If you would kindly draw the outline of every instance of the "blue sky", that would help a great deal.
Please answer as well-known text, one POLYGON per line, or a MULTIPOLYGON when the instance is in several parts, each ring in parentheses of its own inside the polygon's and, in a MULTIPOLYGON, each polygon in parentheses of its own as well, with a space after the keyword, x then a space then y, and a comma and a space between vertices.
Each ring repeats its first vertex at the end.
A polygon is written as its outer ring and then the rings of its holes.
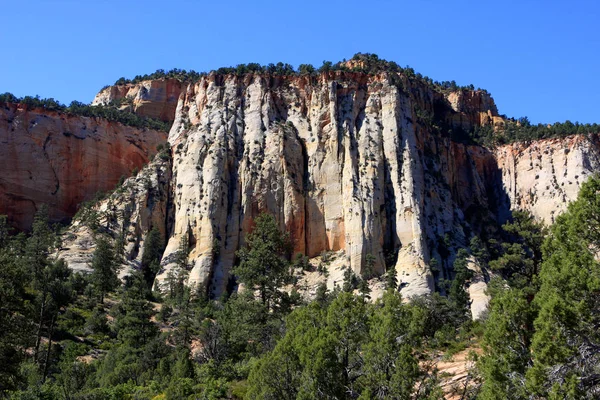
POLYGON ((20 96, 37 94, 67 103, 73 100, 89 102, 101 87, 118 79, 175 67, 202 71, 249 62, 269 63, 281 61, 296 65, 309 62, 319 67, 323 60, 338 61, 359 52, 372 52, 437 80, 455 80, 460 84, 472 84, 490 90, 501 113, 516 117, 528 116, 532 122, 552 122, 559 121, 600 122, 600 2, 593 0, 448 1, 444 0, 382 1, 312 1, 169 1, 5 0, 0 3, 3 16, 0 31, 2 58, 0 65, 0 92, 8 91, 20 96))

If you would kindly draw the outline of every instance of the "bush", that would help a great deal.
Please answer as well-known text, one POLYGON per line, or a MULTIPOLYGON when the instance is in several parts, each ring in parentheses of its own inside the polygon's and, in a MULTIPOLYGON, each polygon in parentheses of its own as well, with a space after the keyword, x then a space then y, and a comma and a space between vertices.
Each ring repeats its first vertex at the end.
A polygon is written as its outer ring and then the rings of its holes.
POLYGON ((93 312, 87 319, 85 323, 85 334, 106 334, 110 332, 110 331, 106 314, 101 308, 96 308, 93 312))

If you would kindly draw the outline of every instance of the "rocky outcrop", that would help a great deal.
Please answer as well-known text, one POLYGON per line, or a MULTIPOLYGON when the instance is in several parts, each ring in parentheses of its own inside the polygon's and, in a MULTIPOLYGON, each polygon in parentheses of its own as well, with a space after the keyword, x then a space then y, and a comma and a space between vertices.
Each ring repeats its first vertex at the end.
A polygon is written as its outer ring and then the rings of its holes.
MULTIPOLYGON (((598 168, 596 137, 580 137, 501 146, 492 150, 453 141, 448 127, 468 131, 483 126, 500 127, 504 122, 488 92, 463 90, 440 93, 421 81, 393 73, 368 74, 336 71, 313 76, 284 76, 263 74, 229 75, 211 74, 194 83, 182 84, 175 107, 169 139, 173 152, 168 174, 163 174, 160 199, 151 203, 161 211, 158 218, 135 223, 139 226, 128 237, 138 250, 126 250, 129 265, 139 260, 139 247, 149 227, 162 224, 166 245, 157 284, 165 281, 183 241, 189 243, 190 283, 217 297, 226 289, 237 252, 259 212, 270 212, 293 239, 294 250, 319 261, 323 255, 336 254, 327 274, 308 273, 301 280, 309 296, 322 281, 331 288, 340 284, 346 267, 363 274, 367 254, 374 255, 374 271, 380 274, 395 266, 401 290, 406 297, 430 293, 440 279, 453 279, 452 265, 454 250, 466 244, 472 235, 503 223, 513 208, 528 209, 548 223, 574 197, 584 177, 598 168)), ((487 273, 478 269, 469 287, 474 318, 483 315, 488 299, 486 292, 487 273)), ((141 86, 166 85, 165 80, 103 90, 98 96, 105 100, 139 96, 141 86)), ((119 210, 125 203, 145 210, 149 197, 139 193, 113 202, 119 210)), ((122 224, 108 230, 115 238, 122 224)), ((157 108, 169 102, 159 95, 157 108)), ((374 294, 383 286, 373 282, 374 294)), ((155 173, 143 170, 137 178, 155 173)), ((102 202, 99 209, 109 208, 102 202)))
POLYGON ((80 210, 69 229, 62 237, 62 245, 56 256, 64 259, 71 268, 77 271, 89 271, 91 258, 96 245, 95 238, 97 234, 108 234, 122 250, 121 258, 122 262, 121 275, 127 275, 132 269, 140 269, 143 252, 143 246, 147 233, 156 226, 163 238, 168 237, 168 230, 172 223, 172 213, 170 209, 171 161, 163 152, 136 175, 126 180, 123 185, 108 195, 104 200, 80 210))
POLYGON ((490 299, 490 296, 487 292, 487 284, 490 280, 489 271, 486 271, 472 256, 467 262, 467 268, 472 272, 472 276, 467 285, 466 289, 471 302, 470 307, 471 315, 473 320, 481 319, 486 313, 490 299))
POLYGON ((452 115, 452 126, 484 126, 489 125, 496 127, 504 125, 504 119, 498 115, 497 108, 493 99, 488 92, 481 90, 470 90, 460 89, 446 93, 446 98, 452 108, 456 113, 452 115))
POLYGON ((166 133, 157 131, 136 128, 105 120, 71 115, 39 109, 29 109, 23 105, 2 103, 0 107, 0 191, 0 214, 6 214, 13 225, 22 230, 28 229, 31 225, 34 214, 41 204, 48 205, 51 218, 56 221, 70 220, 82 202, 92 199, 96 193, 113 189, 121 177, 128 177, 134 169, 143 167, 156 151, 156 145, 166 142, 166 133))
POLYGON ((109 86, 100 91, 95 97, 91 105, 107 105, 116 103, 119 104, 121 109, 136 113, 141 116, 157 119, 167 122, 173 121, 180 94, 185 90, 186 85, 178 80, 174 79, 160 79, 158 80, 148 80, 136 83, 130 83, 122 85, 109 86))
MULTIPOLYGON (((458 244, 470 234, 469 217, 476 208, 493 209, 488 200, 489 183, 496 181, 493 155, 483 148, 455 143, 443 133, 435 132, 425 117, 451 120, 459 113, 465 122, 476 118, 448 108, 440 115, 435 106, 446 99, 425 85, 398 76, 335 72, 314 77, 290 77, 254 75, 232 76, 211 75, 190 86, 180 101, 169 139, 174 149, 174 195, 175 225, 164 256, 178 250, 181 237, 192 237, 190 283, 209 288, 217 296, 224 290, 235 255, 256 216, 263 211, 275 214, 282 228, 290 232, 296 251, 313 257, 327 251, 344 251, 346 265, 360 275, 367 254, 375 255, 375 271, 381 273, 394 264, 405 293, 410 296, 432 292, 436 278, 449 278, 452 274, 450 266, 443 263, 433 272, 429 266, 432 259, 446 260, 442 243, 446 235, 458 244)), ((172 267, 166 263, 165 273, 172 267)))
POLYGON ((549 224, 562 212, 566 210, 568 203, 576 199, 581 185, 590 175, 600 171, 600 142, 597 135, 576 135, 571 137, 541 140, 528 143, 516 143, 499 147, 494 152, 498 167, 502 175, 503 191, 506 195, 511 208, 529 210, 535 216, 549 224))

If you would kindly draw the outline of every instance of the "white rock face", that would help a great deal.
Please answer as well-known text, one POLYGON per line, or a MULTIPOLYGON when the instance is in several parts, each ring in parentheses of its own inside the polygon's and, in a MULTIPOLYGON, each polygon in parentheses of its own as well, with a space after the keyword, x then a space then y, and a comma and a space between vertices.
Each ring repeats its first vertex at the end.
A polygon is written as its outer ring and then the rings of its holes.
MULTIPOLYGON (((431 257, 440 258, 439 244, 447 234, 457 243, 463 240, 468 222, 464 215, 466 210, 478 204, 487 207, 487 183, 494 180, 486 175, 496 173, 486 166, 493 161, 492 154, 479 148, 453 143, 447 138, 434 135, 419 115, 433 112, 435 102, 445 101, 443 96, 407 80, 396 86, 388 75, 338 74, 316 78, 248 75, 243 77, 212 75, 189 86, 180 100, 169 140, 174 150, 174 226, 165 253, 166 259, 178 250, 182 236, 190 236, 192 246, 190 284, 206 287, 217 297, 225 288, 235 256, 257 215, 264 211, 274 214, 282 228, 291 233, 295 251, 314 257, 325 251, 344 252, 344 263, 360 275, 367 253, 375 256, 375 272, 382 273, 394 263, 405 296, 425 294, 433 291, 435 278, 450 277, 449 265, 442 265, 436 277, 429 268, 431 257), (409 93, 399 87, 413 87, 409 93)), ((459 114, 448 107, 448 119, 453 122, 459 114)), ((163 280, 172 266, 163 262, 166 270, 157 279, 163 280)), ((461 110, 465 124, 474 119, 461 110)), ((484 112, 495 116, 495 108, 484 112)))
POLYGON ((167 121, 172 121, 179 98, 183 89, 184 84, 175 79, 159 79, 142 81, 135 84, 130 84, 110 86, 102 89, 95 97, 91 105, 107 105, 115 101, 120 102, 120 108, 144 116, 167 121))
POLYGON ((593 135, 587 136, 577 135, 565 138, 541 140, 530 143, 516 143, 500 147, 495 151, 498 167, 502 172, 502 181, 504 190, 509 199, 511 208, 529 210, 535 216, 548 224, 552 223, 557 215, 565 211, 568 203, 576 199, 581 185, 589 176, 600 171, 600 143, 597 136, 593 135))
MULTIPOLYGON (((281 228, 290 233, 295 250, 317 260, 325 252, 336 253, 327 277, 309 272, 301 279, 309 296, 324 281, 330 289, 343 281, 343 267, 350 267, 357 275, 364 271, 367 254, 375 256, 375 271, 381 274, 394 265, 404 298, 431 293, 439 279, 452 279, 453 251, 466 245, 473 234, 500 222, 515 208, 528 209, 547 223, 573 199, 585 177, 600 167, 597 139, 580 137, 503 146, 493 150, 452 142, 448 133, 433 126, 439 122, 466 129, 481 125, 499 125, 504 123, 488 93, 466 91, 445 96, 403 76, 334 72, 316 77, 289 77, 265 75, 230 76, 213 74, 181 88, 169 138, 173 152, 171 165, 152 163, 137 176, 130 193, 113 198, 115 209, 132 209, 133 227, 118 220, 112 229, 126 229, 130 244, 126 251, 130 265, 138 265, 144 237, 151 226, 159 226, 167 242, 156 283, 164 282, 184 237, 189 240, 190 283, 218 298, 226 288, 237 253, 259 212, 273 213, 281 228), (156 176, 149 184, 140 186, 138 180, 156 176)), ((473 318, 479 318, 487 307, 486 272, 478 270, 468 288, 471 297, 473 318)), ((77 237, 70 249, 80 246, 83 253, 90 240, 77 237)), ((381 281, 373 282, 373 297, 382 292, 381 281)), ((82 265, 72 254, 70 264, 82 265)))
POLYGON ((95 234, 90 227, 94 225, 93 220, 100 227, 99 231, 109 234, 117 242, 120 236, 124 244, 123 257, 123 263, 121 267, 121 276, 128 274, 132 268, 139 269, 141 265, 144 241, 148 232, 155 227, 159 230, 163 238, 168 236, 167 227, 171 225, 168 199, 170 191, 171 171, 170 161, 162 159, 158 156, 136 176, 127 179, 121 188, 117 189, 106 198, 95 206, 85 211, 80 210, 67 232, 63 235, 61 249, 57 252, 57 256, 64 259, 72 270, 89 272, 92 255, 95 249, 95 234))
POLYGON ((487 310, 490 299, 490 297, 487 292, 487 282, 488 280, 487 271, 483 271, 475 259, 469 259, 467 263, 467 268, 473 272, 473 276, 467 284, 467 291, 471 300, 470 308, 473 321, 474 320, 478 320, 484 315, 487 310))

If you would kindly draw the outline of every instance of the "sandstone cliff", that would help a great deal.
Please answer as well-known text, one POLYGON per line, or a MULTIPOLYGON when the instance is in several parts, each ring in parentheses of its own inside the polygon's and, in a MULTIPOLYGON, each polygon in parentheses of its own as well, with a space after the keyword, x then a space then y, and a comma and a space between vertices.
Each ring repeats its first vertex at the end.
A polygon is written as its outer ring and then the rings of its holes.
POLYGON ((147 233, 154 227, 158 228, 163 237, 167 237, 169 228, 172 224, 172 213, 169 207, 170 201, 169 197, 171 190, 171 160, 167 157, 157 156, 137 175, 126 180, 123 185, 111 193, 102 201, 79 212, 63 238, 62 246, 57 255, 65 260, 72 269, 79 271, 90 271, 89 265, 95 246, 95 233, 93 227, 104 232, 109 232, 113 239, 123 244, 121 274, 125 275, 130 272, 130 268, 140 268, 143 254, 143 244, 147 233))
MULTIPOLYGON (((382 273, 395 265, 402 292, 408 296, 430 293, 439 279, 452 279, 451 259, 456 248, 465 245, 472 234, 497 226, 507 218, 512 208, 528 209, 548 223, 575 195, 585 176, 598 169, 599 150, 596 137, 576 137, 502 146, 492 150, 455 141, 450 129, 468 131, 480 126, 500 127, 504 122, 488 92, 466 90, 439 92, 419 80, 393 73, 367 74, 336 71, 313 76, 283 76, 263 74, 227 75, 211 74, 193 83, 181 84, 180 92, 146 101, 162 111, 177 97, 176 108, 161 117, 175 121, 168 137, 174 152, 166 179, 151 199, 143 193, 109 200, 119 209, 123 203, 141 209, 162 210, 159 218, 135 217, 137 228, 130 231, 129 243, 136 243, 134 251, 127 250, 129 265, 135 265, 148 227, 156 225, 164 232, 166 245, 157 281, 160 285, 174 265, 173 261, 184 237, 190 242, 190 282, 217 297, 225 290, 236 253, 259 212, 269 211, 292 236, 295 251, 316 259, 323 254, 336 254, 327 282, 330 287, 340 283, 344 265, 363 273, 367 253, 375 256, 375 272, 382 273)), ((125 97, 133 98, 134 111, 144 113, 143 108, 135 108, 137 95, 147 87, 166 87, 166 79, 109 88, 99 94, 96 101, 108 102, 125 97)), ((481 315, 486 306, 485 276, 480 270, 469 291, 473 298, 473 315, 481 315)), ((153 164, 142 171, 136 180, 152 177, 157 166, 153 164)), ((307 293, 314 290, 320 278, 306 276, 307 293)), ((111 232, 129 228, 118 222, 111 232)), ((106 201, 97 207, 107 209, 106 201)), ((78 246, 66 245, 75 252, 78 246)))
POLYGON ((552 223, 555 217, 565 210, 568 203, 576 199, 581 184, 592 174, 600 171, 600 141, 597 135, 577 135, 564 138, 550 139, 535 141, 531 143, 516 143, 499 147, 495 152, 498 167, 502 174, 503 189, 512 208, 529 210, 534 215, 548 224, 552 223))
POLYGON ((7 214, 11 223, 20 229, 29 229, 36 210, 42 204, 47 204, 52 220, 69 220, 82 202, 92 199, 96 193, 113 189, 122 176, 129 176, 132 170, 143 167, 155 151, 158 144, 166 142, 166 134, 162 132, 136 128, 101 119, 76 116, 39 109, 32 109, 16 104, 4 104, 0 105, 0 171, 0 214, 7 214))
MULTIPOLYGON (((494 199, 488 200, 498 176, 492 153, 483 148, 456 143, 433 122, 470 130, 476 125, 493 123, 498 114, 492 99, 485 93, 456 95, 451 105, 446 97, 420 82, 393 74, 368 75, 359 73, 332 72, 315 77, 291 77, 251 74, 240 76, 212 74, 186 87, 180 94, 169 139, 173 149, 172 203, 173 225, 164 228, 167 244, 162 263, 164 268, 157 278, 160 283, 173 266, 170 262, 184 237, 190 240, 190 283, 206 288, 216 297, 226 288, 235 255, 256 216, 263 210, 275 214, 282 228, 290 231, 296 251, 314 257, 326 252, 341 252, 340 263, 361 274, 367 253, 375 256, 375 269, 378 274, 395 265, 404 292, 408 295, 429 293, 434 289, 435 279, 452 277, 449 261, 441 262, 432 270, 432 259, 445 260, 452 250, 445 246, 465 242, 473 230, 469 223, 475 215, 493 220, 494 199)), ((107 102, 154 85, 149 81, 125 87, 109 88, 98 94, 107 102)))
MULTIPOLYGON (((189 282, 208 287, 217 296, 225 287, 235 255, 257 214, 264 210, 276 215, 282 227, 290 232, 297 251, 313 257, 323 252, 345 250, 345 264, 360 274, 367 254, 375 255, 375 271, 381 273, 394 264, 406 295, 429 293, 434 287, 434 275, 429 266, 431 258, 440 258, 440 243, 447 234, 460 243, 469 233, 468 220, 473 208, 493 209, 488 200, 489 183, 494 182, 493 156, 486 149, 454 143, 445 133, 434 131, 427 118, 454 121, 456 114, 462 113, 461 126, 467 130, 473 116, 447 108, 440 111, 438 105, 446 101, 442 95, 406 78, 381 74, 375 76, 337 72, 317 77, 227 76, 212 75, 189 86, 179 105, 169 139, 175 149, 173 172, 176 185, 174 194, 175 224, 164 255, 169 255, 178 248, 181 236, 191 235, 194 246, 190 255, 194 265, 189 282)), ((449 279, 448 265, 441 265, 436 275, 449 279)), ((494 115, 496 111, 492 109, 485 112, 494 115)))
POLYGON ((148 117, 165 121, 172 121, 174 117, 177 104, 180 95, 185 88, 185 84, 175 79, 161 79, 159 80, 149 80, 134 84, 130 84, 110 86, 100 91, 93 100, 92 105, 108 105, 112 103, 119 103, 121 109, 133 112, 141 116, 148 117))

